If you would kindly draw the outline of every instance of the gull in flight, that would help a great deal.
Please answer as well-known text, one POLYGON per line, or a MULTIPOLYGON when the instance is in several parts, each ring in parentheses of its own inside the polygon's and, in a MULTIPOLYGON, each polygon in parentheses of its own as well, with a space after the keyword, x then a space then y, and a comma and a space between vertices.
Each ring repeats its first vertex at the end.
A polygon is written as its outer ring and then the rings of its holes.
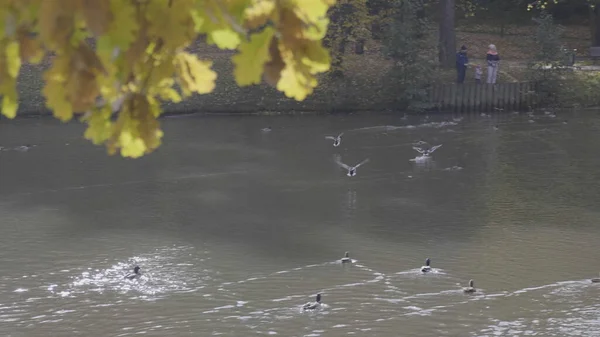
POLYGON ((358 164, 354 166, 350 166, 343 163, 338 159, 336 157, 335 161, 339 166, 347 170, 347 176, 352 177, 356 175, 357 174, 356 172, 357 168, 366 163, 370 161, 369 160, 368 158, 364 160, 358 164))
POLYGON ((328 139, 333 140, 333 145, 334 147, 338 147, 341 143, 341 138, 343 134, 343 132, 336 137, 332 136, 326 136, 325 139, 328 139))
POLYGON ((436 150, 442 146, 442 144, 441 144, 430 147, 426 146, 427 147, 423 147, 413 146, 413 149, 418 152, 423 156, 427 157, 429 156, 436 150))

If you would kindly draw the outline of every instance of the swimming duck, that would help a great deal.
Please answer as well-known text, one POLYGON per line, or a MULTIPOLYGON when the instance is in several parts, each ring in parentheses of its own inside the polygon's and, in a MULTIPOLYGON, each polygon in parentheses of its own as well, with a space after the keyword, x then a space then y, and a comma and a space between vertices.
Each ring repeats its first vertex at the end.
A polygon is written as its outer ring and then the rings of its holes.
POLYGON ((317 294, 315 302, 309 302, 303 305, 302 309, 305 310, 314 310, 320 308, 321 304, 321 294, 317 294))
POLYGON ((272 129, 270 126, 262 129, 260 130, 263 132, 268 132, 272 131, 272 129))
POLYGON ((340 133, 337 137, 330 136, 326 136, 325 139, 329 139, 333 140, 333 145, 334 147, 338 147, 341 143, 341 137, 343 134, 344 133, 340 133))
POLYGON ((591 281, 593 283, 600 283, 600 278, 592 278, 591 281))
POLYGON ((131 280, 136 279, 140 277, 141 277, 140 271, 140 267, 135 265, 133 273, 131 273, 125 276, 125 278, 131 280))
POLYGON ((352 262, 351 258, 349 256, 349 252, 345 252, 345 254, 343 258, 341 260, 342 263, 348 263, 352 262))
POLYGON ((356 175, 356 172, 357 168, 366 163, 370 161, 369 160, 368 158, 364 160, 358 164, 354 166, 350 166, 343 163, 338 159, 336 158, 335 162, 340 166, 347 170, 347 176, 352 177, 356 175))
POLYGON ((418 152, 423 156, 427 157, 429 156, 435 151, 443 145, 444 144, 440 144, 430 147, 424 146, 426 147, 421 147, 413 146, 413 149, 418 152))
POLYGON ((421 267, 421 271, 425 273, 428 272, 430 272, 432 268, 431 269, 430 262, 430 258, 427 258, 425 261, 425 265, 421 267))
POLYGON ((476 289, 474 287, 474 281, 471 279, 469 282, 469 286, 464 288, 463 287, 463 292, 466 293, 472 293, 476 292, 476 289))
POLYGON ((18 146, 13 149, 20 152, 25 152, 29 150, 35 146, 36 145, 25 144, 27 145, 18 146))

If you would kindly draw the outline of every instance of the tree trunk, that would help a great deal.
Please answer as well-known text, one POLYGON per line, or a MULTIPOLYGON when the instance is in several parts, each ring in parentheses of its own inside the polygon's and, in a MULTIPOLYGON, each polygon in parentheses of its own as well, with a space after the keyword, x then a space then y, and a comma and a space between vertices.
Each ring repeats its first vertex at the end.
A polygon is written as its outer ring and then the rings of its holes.
POLYGON ((359 40, 355 42, 355 54, 361 55, 365 53, 364 52, 365 39, 359 39, 359 40))
POLYGON ((440 0, 440 15, 439 38, 439 60, 442 67, 452 68, 455 64, 456 43, 455 30, 455 0, 440 0))
POLYGON ((591 45, 594 46, 600 46, 600 5, 598 5, 594 7, 596 8, 591 9, 590 12, 591 16, 590 18, 592 34, 592 41, 591 45))

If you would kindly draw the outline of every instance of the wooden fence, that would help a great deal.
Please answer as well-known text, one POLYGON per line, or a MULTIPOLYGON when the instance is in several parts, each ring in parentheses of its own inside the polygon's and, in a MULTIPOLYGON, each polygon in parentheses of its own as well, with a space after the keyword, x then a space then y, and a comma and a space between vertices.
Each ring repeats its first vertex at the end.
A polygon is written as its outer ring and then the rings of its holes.
POLYGON ((470 84, 442 84, 436 85, 429 90, 429 100, 435 105, 435 109, 445 112, 483 112, 506 111, 525 111, 532 108, 536 105, 536 85, 532 82, 513 82, 509 83, 485 84, 468 83, 470 84))

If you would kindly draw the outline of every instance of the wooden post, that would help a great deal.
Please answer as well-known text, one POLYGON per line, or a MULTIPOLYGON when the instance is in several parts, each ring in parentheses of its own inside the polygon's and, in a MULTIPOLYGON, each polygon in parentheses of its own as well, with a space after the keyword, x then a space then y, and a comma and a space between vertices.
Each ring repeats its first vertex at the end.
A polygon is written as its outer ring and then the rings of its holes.
POLYGON ((469 85, 466 89, 467 89, 465 93, 465 108, 462 110, 467 113, 472 111, 473 109, 474 103, 472 100, 472 93, 474 89, 473 85, 469 85))
POLYGON ((513 83, 489 84, 477 84, 473 83, 465 84, 438 84, 431 86, 428 90, 429 101, 440 111, 458 113, 467 113, 471 112, 482 113, 506 111, 504 112, 521 111, 536 107, 538 103, 532 92, 537 89, 537 84, 530 82, 511 82, 513 83))

